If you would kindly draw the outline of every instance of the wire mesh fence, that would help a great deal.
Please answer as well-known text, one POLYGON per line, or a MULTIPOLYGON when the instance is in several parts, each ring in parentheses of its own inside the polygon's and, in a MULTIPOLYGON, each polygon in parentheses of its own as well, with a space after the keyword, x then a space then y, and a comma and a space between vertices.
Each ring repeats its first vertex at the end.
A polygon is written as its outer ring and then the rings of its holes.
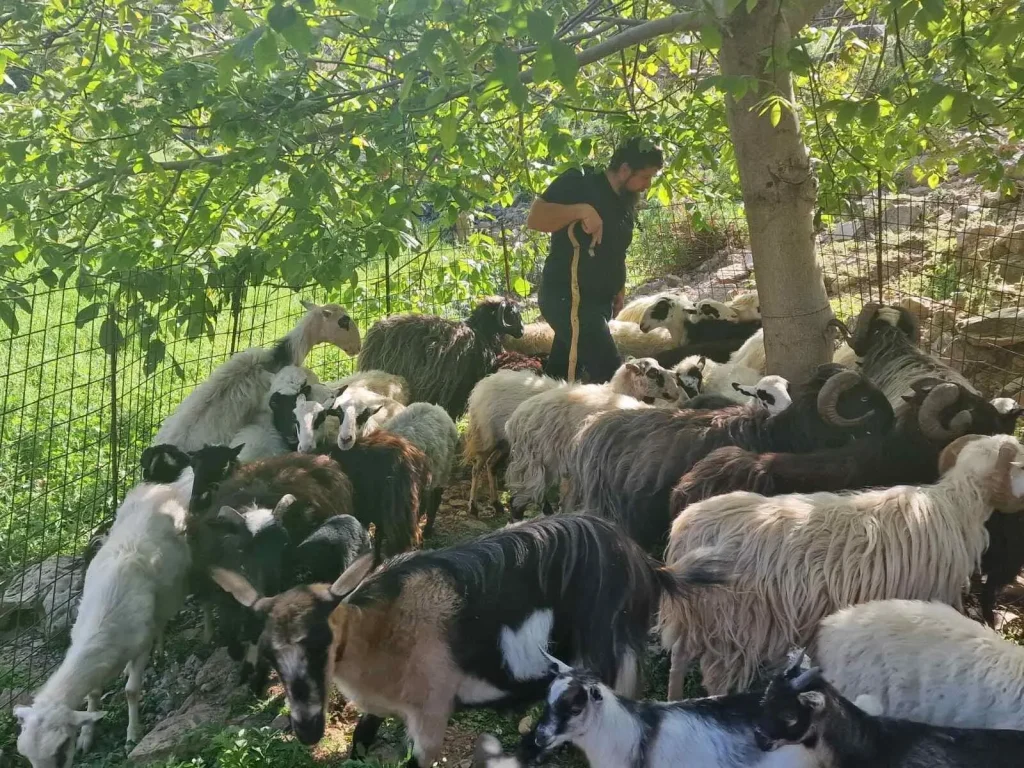
MULTIPOLYGON (((16 309, 19 330, 0 337, 0 358, 7 364, 0 388, 0 706, 39 684, 60 658, 83 577, 80 554, 92 531, 111 519, 119 501, 140 476, 139 457, 162 421, 190 390, 233 352, 271 343, 289 331, 304 312, 298 298, 344 302, 363 333, 380 317, 403 312, 426 312, 464 318, 477 297, 491 293, 517 294, 524 299, 527 319, 537 318, 535 297, 548 240, 524 228, 526 201, 509 210, 488 212, 453 230, 434 229, 416 251, 363 264, 351 285, 295 290, 279 285, 222 285, 201 294, 220 303, 210 326, 202 304, 164 324, 162 362, 149 361, 140 339, 151 330, 124 305, 101 308, 116 323, 123 343, 112 345, 102 316, 82 325, 82 312, 90 313, 96 285, 28 286, 27 306, 16 309)), ((956 365, 988 395, 1018 397, 1024 389, 1024 329, 1019 328, 1024 260, 1024 220, 1016 203, 984 205, 955 196, 873 197, 822 202, 817 245, 823 275, 836 316, 847 319, 869 300, 904 304, 921 318, 924 347, 956 365)), ((741 206, 725 201, 717 206, 649 206, 641 211, 628 260, 627 295, 688 286, 696 297, 724 298, 754 285, 746 225, 741 206)), ((207 278, 197 265, 182 265, 155 272, 130 271, 104 279, 161 292, 192 291, 207 278)), ((316 347, 306 362, 324 381, 346 374, 355 363, 335 347, 316 347)))

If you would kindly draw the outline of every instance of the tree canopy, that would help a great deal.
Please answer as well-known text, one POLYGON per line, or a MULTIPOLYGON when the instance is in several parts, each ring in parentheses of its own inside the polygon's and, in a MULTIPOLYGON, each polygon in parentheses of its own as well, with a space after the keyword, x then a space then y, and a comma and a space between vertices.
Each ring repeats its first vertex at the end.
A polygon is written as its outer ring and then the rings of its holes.
MULTIPOLYGON (((757 77, 723 77, 715 59, 731 15, 746 13, 765 0, 590 0, 286 0, 189 0, 140 4, 119 0, 24 0, 0 15, 0 317, 11 327, 30 283, 74 280, 96 298, 80 322, 108 316, 103 306, 115 293, 133 320, 145 319, 143 345, 165 333, 203 334, 231 284, 274 279, 296 287, 313 280, 351 299, 361 263, 374 257, 420 247, 426 235, 417 217, 427 203, 450 223, 461 210, 511 203, 517 192, 538 191, 565 164, 604 161, 617 137, 638 131, 656 135, 666 148, 668 164, 652 193, 662 200, 739 195, 723 100, 758 88, 757 77), (130 269, 155 270, 183 264, 191 289, 169 295, 158 271, 129 285, 112 278, 130 269), (207 322, 177 323, 186 312, 207 322)), ((769 54, 766 66, 792 72, 798 105, 768 94, 755 108, 775 125, 784 110, 796 110, 824 193, 865 192, 880 178, 889 186, 914 162, 922 183, 938 184, 952 159, 996 188, 1022 169, 1018 139, 1024 122, 1024 13, 1016 1, 852 0, 827 13, 823 2, 786 0, 783 5, 807 11, 790 44, 769 54)))

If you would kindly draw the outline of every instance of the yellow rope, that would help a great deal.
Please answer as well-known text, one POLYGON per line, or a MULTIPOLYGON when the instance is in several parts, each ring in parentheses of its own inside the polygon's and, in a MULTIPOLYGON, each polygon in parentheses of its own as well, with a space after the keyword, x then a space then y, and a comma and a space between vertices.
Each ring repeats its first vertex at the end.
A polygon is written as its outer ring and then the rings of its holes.
MULTIPOLYGON (((574 233, 575 227, 582 222, 579 220, 570 224, 568 228, 568 236, 573 247, 573 255, 571 263, 571 312, 570 316, 571 328, 571 338, 567 376, 568 383, 574 383, 576 376, 578 349, 579 325, 579 310, 580 298, 578 278, 578 266, 580 255, 580 245, 574 233)), ((589 250, 589 256, 594 256, 594 246, 592 240, 589 250)))

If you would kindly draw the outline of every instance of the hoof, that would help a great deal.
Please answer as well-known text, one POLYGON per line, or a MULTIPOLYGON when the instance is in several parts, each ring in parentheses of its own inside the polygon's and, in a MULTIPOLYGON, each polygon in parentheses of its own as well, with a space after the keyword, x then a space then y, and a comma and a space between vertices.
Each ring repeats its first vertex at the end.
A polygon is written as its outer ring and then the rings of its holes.
POLYGON ((76 751, 83 754, 88 752, 91 748, 92 742, 92 735, 91 730, 87 731, 84 728, 79 734, 76 743, 76 751))

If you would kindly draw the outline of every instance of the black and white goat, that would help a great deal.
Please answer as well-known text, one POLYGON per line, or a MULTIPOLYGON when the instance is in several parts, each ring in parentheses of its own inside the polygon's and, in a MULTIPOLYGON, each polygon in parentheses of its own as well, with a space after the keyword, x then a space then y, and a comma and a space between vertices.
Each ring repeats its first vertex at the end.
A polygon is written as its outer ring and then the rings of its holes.
POLYGON ((450 715, 459 707, 535 701, 544 695, 549 669, 545 648, 592 668, 602 681, 630 694, 638 688, 638 664, 658 602, 664 596, 681 597, 701 585, 723 582, 722 565, 713 552, 700 550, 671 570, 659 565, 612 525, 595 518, 567 515, 519 523, 469 542, 438 550, 410 553, 389 560, 374 573, 369 556, 360 559, 334 583, 300 587, 275 597, 263 597, 240 575, 219 570, 214 576, 220 585, 266 620, 259 648, 277 670, 287 692, 294 732, 303 743, 314 744, 323 736, 329 675, 346 697, 365 712, 353 736, 353 755, 372 743, 383 716, 401 715, 414 744, 413 766, 429 766, 438 755, 450 715))
POLYGON ((771 681, 765 693, 756 730, 758 744, 768 752, 800 745, 805 752, 805 764, 827 768, 1000 768, 1020 768, 1024 753, 1024 731, 952 728, 871 715, 840 695, 835 688, 823 679, 818 668, 801 670, 797 662, 771 681))
POLYGON ((859 374, 834 364, 819 366, 811 380, 795 390, 792 405, 776 415, 758 405, 738 405, 717 411, 648 409, 611 411, 597 416, 580 435, 568 464, 572 491, 571 508, 616 521, 645 548, 654 549, 665 540, 671 521, 669 499, 673 487, 696 463, 717 448, 731 445, 757 451, 776 450, 798 453, 840 446, 856 437, 883 433, 891 427, 893 411, 880 391, 859 374))
MULTIPOLYGON (((521 761, 531 763, 549 754, 561 744, 571 743, 583 751, 591 768, 674 768, 681 765, 691 765, 703 768, 752 768, 756 766, 785 765, 786 751, 768 756, 755 741, 754 729, 760 710, 760 696, 750 693, 674 702, 636 701, 619 696, 589 671, 573 668, 549 655, 553 676, 542 715, 533 730, 523 737, 518 752, 521 761)), ((798 753, 800 748, 790 747, 788 753, 798 753)))

